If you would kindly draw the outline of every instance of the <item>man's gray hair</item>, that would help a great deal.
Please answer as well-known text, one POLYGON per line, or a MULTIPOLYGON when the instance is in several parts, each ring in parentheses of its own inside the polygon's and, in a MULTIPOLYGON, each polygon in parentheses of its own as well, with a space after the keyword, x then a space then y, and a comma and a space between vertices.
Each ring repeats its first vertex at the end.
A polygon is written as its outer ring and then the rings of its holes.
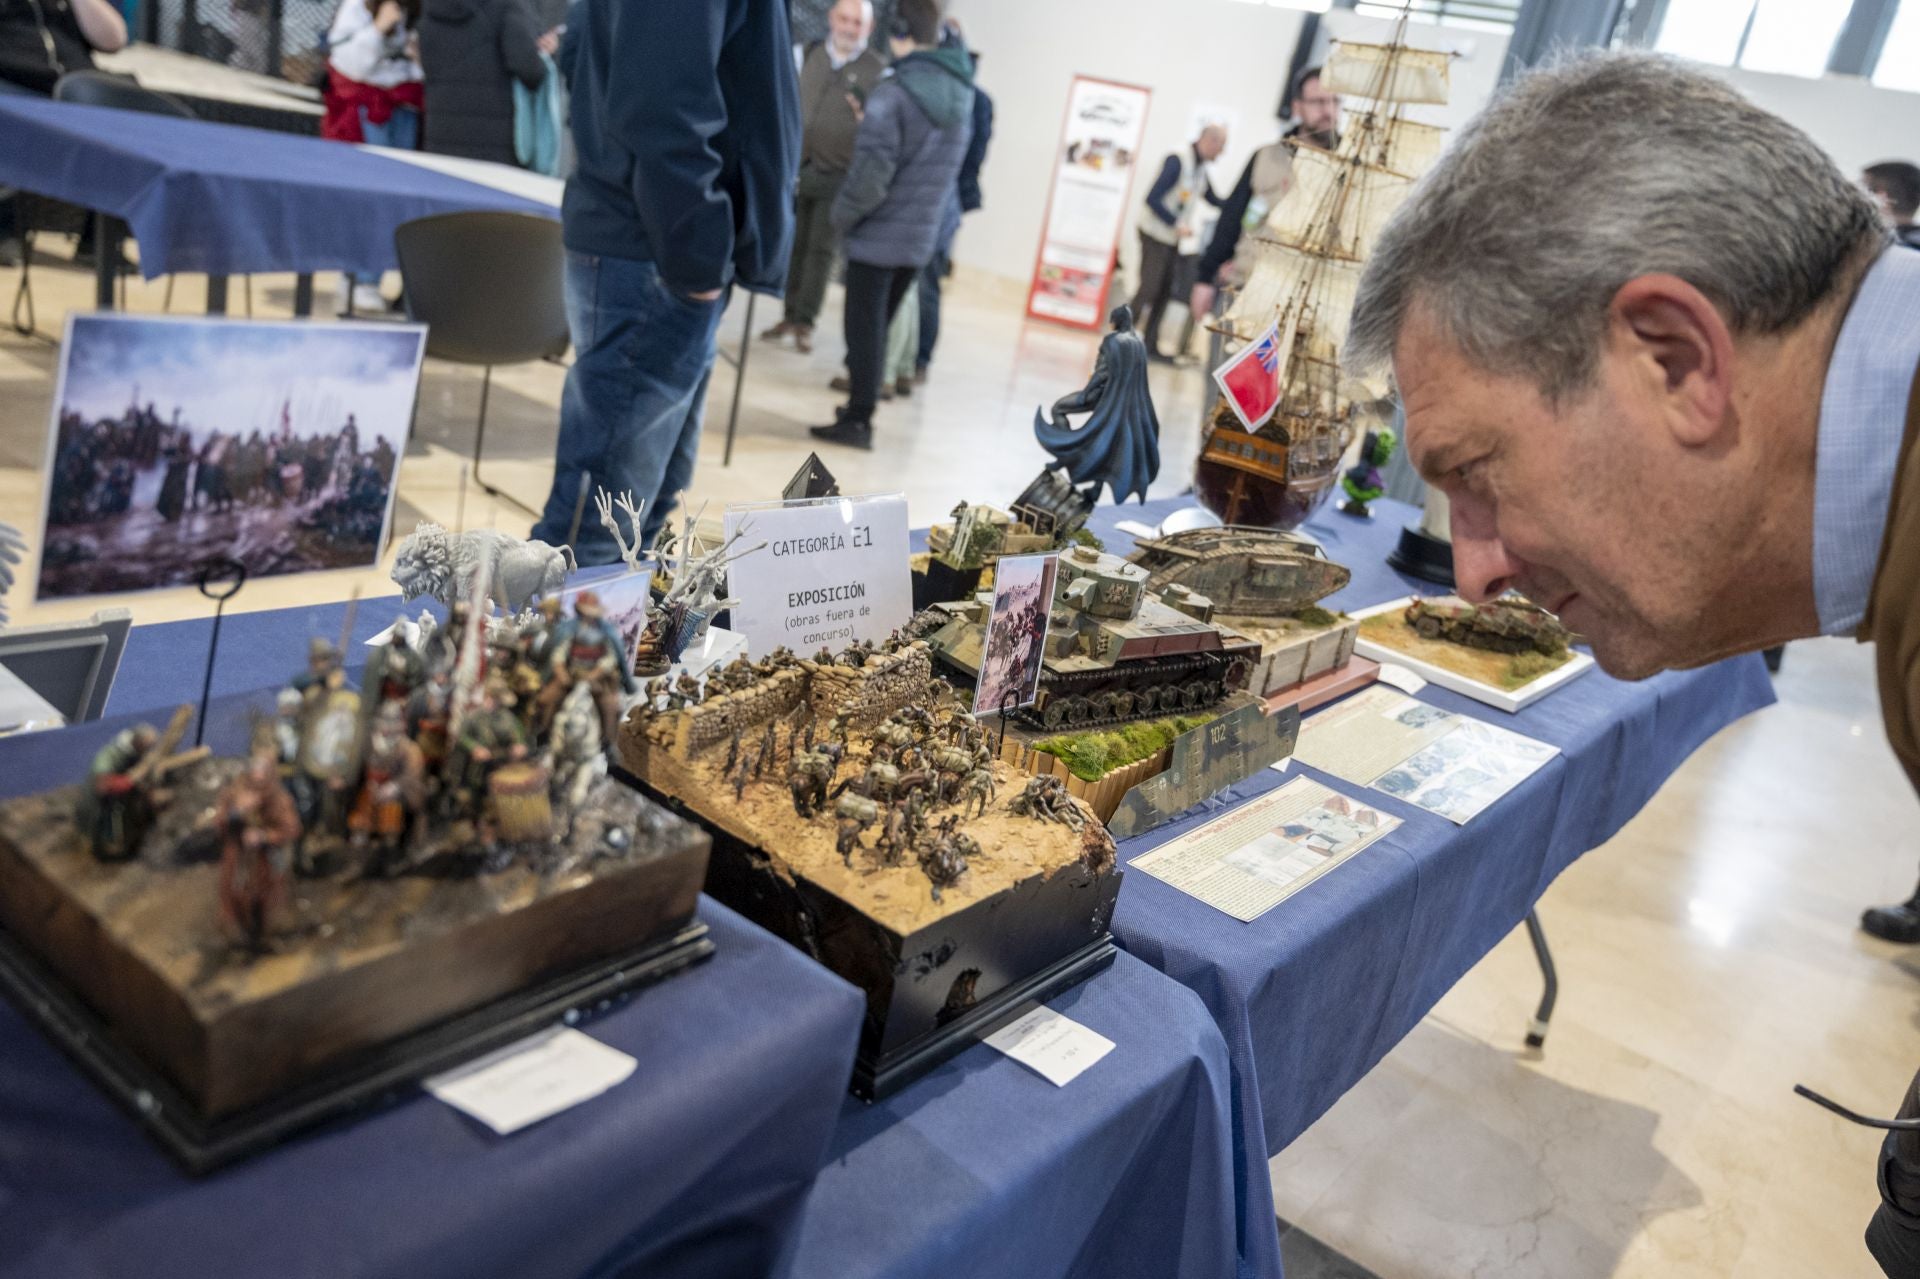
POLYGON ((1611 298, 1637 275, 1670 272, 1711 298, 1735 332, 1762 334, 1791 328, 1830 294, 1850 258, 1886 236, 1874 205, 1801 130, 1752 104, 1724 82, 1666 57, 1640 52, 1589 53, 1523 78, 1468 125, 1383 231, 1364 270, 1349 332, 1347 359, 1356 369, 1371 371, 1389 362, 1410 310, 1417 306, 1470 359, 1494 372, 1531 378, 1553 400, 1583 389, 1593 377, 1611 298))

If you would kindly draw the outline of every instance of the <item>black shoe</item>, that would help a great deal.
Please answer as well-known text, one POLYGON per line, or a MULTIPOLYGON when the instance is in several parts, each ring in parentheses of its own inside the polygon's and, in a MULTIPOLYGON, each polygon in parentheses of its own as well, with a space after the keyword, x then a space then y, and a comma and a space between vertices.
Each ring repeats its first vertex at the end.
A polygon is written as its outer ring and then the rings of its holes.
POLYGON ((1150 350, 1147 355, 1147 360, 1151 363, 1167 365, 1174 365, 1178 362, 1174 357, 1163 354, 1156 350, 1150 350))
POLYGON ((1870 908, 1862 915, 1861 928, 1871 936, 1893 943, 1912 944, 1920 941, 1920 890, 1915 896, 1900 904, 1870 908))
POLYGON ((824 442, 844 445, 866 451, 872 451, 872 428, 870 423, 857 421, 842 417, 830 425, 810 428, 810 434, 824 442))

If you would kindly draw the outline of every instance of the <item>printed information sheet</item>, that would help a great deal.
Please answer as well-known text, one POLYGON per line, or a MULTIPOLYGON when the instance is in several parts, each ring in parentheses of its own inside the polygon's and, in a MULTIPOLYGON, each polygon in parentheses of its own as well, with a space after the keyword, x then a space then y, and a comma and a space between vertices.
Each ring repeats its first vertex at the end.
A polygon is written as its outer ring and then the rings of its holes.
POLYGON ((1499 727, 1439 709, 1378 685, 1310 717, 1301 729, 1294 756, 1302 762, 1358 784, 1370 786, 1464 825, 1558 754, 1557 748, 1499 727))
POLYGON ((1299 778, 1133 860, 1129 864, 1244 922, 1254 920, 1398 826, 1401 820, 1355 802, 1308 778, 1299 778))

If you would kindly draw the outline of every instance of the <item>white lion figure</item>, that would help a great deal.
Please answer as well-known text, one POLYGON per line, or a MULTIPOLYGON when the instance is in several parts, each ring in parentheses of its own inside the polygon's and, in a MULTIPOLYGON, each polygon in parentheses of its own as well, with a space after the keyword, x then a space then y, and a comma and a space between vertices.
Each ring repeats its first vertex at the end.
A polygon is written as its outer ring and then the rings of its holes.
POLYGON ((519 613, 532 602, 563 587, 567 573, 577 567, 570 547, 554 547, 540 541, 518 539, 492 529, 480 529, 454 535, 438 524, 422 523, 398 545, 392 576, 407 602, 424 595, 450 607, 454 600, 470 600, 477 583, 485 577, 489 612, 496 603, 510 613, 519 613))

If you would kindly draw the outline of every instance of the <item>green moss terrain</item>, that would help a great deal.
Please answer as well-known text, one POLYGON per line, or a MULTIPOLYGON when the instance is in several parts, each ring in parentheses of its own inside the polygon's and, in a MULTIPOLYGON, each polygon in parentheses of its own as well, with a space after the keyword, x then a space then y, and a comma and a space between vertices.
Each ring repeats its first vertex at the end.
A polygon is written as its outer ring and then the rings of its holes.
POLYGON ((1055 736, 1034 743, 1033 749, 1060 758, 1075 777, 1088 782, 1098 781, 1108 773, 1157 754, 1181 735, 1209 721, 1212 715, 1182 716, 1134 722, 1107 729, 1055 736))
POLYGON ((1072 536, 1072 540, 1075 545, 1089 547, 1099 551, 1105 551, 1105 543, 1089 530, 1082 526, 1072 536))
POLYGON ((1315 605, 1310 605, 1295 612, 1293 618, 1305 626, 1318 628, 1331 626, 1344 619, 1344 615, 1335 613, 1315 605))

